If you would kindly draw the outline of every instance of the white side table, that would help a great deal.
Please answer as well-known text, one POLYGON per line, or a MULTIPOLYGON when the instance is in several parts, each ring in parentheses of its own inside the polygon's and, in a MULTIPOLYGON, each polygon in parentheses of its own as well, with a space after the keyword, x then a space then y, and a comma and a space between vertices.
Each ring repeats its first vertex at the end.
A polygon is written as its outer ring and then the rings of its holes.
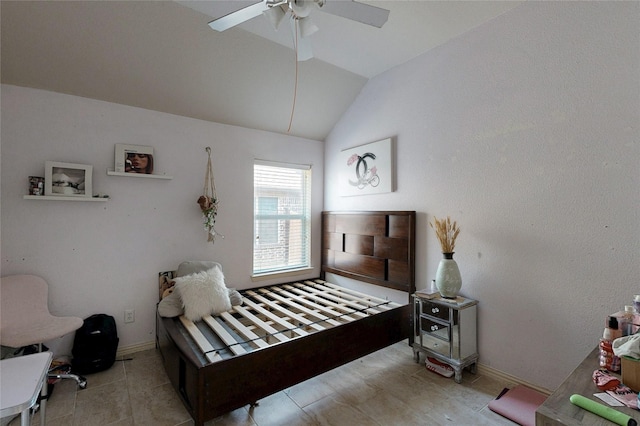
POLYGON ((48 370, 52 359, 52 352, 43 352, 39 353, 1 360, 0 365, 0 417, 4 417, 16 414, 21 412, 21 426, 29 426, 29 409, 34 406, 47 377, 48 370))

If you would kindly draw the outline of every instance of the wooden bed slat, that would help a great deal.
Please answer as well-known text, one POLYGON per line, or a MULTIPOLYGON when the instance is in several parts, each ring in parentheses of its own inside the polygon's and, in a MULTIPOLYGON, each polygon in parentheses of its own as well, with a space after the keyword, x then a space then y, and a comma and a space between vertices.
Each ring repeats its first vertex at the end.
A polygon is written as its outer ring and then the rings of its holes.
POLYGON ((238 332, 251 342, 260 348, 268 347, 270 345, 239 321, 232 315, 228 312, 223 312, 220 316, 238 332))
POLYGON ((270 288, 277 290, 279 293, 269 293, 270 296, 289 303, 293 300, 300 303, 302 308, 306 309, 309 313, 332 324, 337 325, 342 324, 335 318, 343 318, 347 321, 352 321, 355 319, 325 306, 320 305, 300 296, 294 294, 279 287, 275 286, 270 288), (330 316, 323 315, 322 313, 329 315, 330 316), (303 304, 309 307, 308 309, 303 304))
POLYGON ((325 321, 332 325, 340 325, 340 322, 332 319, 318 312, 308 308, 295 302, 288 298, 283 297, 278 294, 271 292, 267 292, 271 298, 278 300, 283 303, 308 315, 321 321, 325 321))
POLYGON ((227 330, 218 323, 212 316, 209 315, 202 318, 208 326, 209 325, 223 341, 228 347, 235 355, 243 354, 247 352, 234 337, 229 334, 227 330))
MULTIPOLYGON (((289 322, 258 305, 249 299, 245 297, 245 304, 286 328, 288 330, 302 336, 310 334, 294 324, 289 322)), ((248 294, 260 301, 273 308, 284 312, 285 315, 302 322, 306 321, 310 323, 311 322, 290 311, 284 311, 281 307, 265 298, 262 297, 254 292, 248 292, 248 294)), ((320 329, 324 329, 321 326, 320 329)))
POLYGON ((222 357, 215 351, 213 347, 199 329, 195 325, 192 321, 189 320, 183 315, 179 317, 181 322, 190 335, 203 353, 209 362, 216 362, 222 360, 222 357))
POLYGON ((367 312, 370 314, 374 314, 385 310, 384 304, 385 305, 389 303, 376 303, 364 297, 359 297, 337 289, 319 284, 321 283, 307 281, 306 283, 318 293, 326 297, 351 307, 362 312, 367 312))
POLYGON ((317 283, 320 283, 336 290, 342 293, 350 294, 358 298, 358 300, 366 301, 370 301, 374 303, 374 306, 379 307, 377 308, 391 309, 402 306, 395 302, 379 298, 362 293, 355 290, 344 287, 339 286, 322 280, 316 280, 317 283))
POLYGON ((314 281, 305 281, 314 287, 315 287, 334 294, 338 294, 342 298, 350 300, 354 300, 371 307, 379 308, 379 307, 387 305, 393 305, 393 307, 398 307, 402 305, 391 301, 367 294, 345 287, 330 283, 320 279, 315 279, 314 281))
POLYGON ((250 312, 242 306, 236 306, 234 310, 239 313, 267 332, 268 335, 274 337, 282 342, 290 340, 285 334, 277 330, 266 323, 250 312))
MULTIPOLYGON (((365 312, 368 308, 367 306, 359 305, 351 301, 343 299, 338 296, 327 293, 315 288, 312 286, 300 283, 296 283, 292 285, 286 285, 285 288, 312 299, 337 309, 339 309, 350 315, 357 315, 361 317, 368 316, 365 312)), ((377 311, 372 310, 372 314, 377 311)))
MULTIPOLYGON (((252 297, 271 308, 284 314, 284 315, 296 320, 305 325, 305 327, 310 327, 318 331, 324 330, 326 328, 316 322, 310 320, 304 316, 291 311, 285 308, 280 304, 264 297, 252 291, 252 297)), ((248 302, 253 303, 252 300, 248 302)))

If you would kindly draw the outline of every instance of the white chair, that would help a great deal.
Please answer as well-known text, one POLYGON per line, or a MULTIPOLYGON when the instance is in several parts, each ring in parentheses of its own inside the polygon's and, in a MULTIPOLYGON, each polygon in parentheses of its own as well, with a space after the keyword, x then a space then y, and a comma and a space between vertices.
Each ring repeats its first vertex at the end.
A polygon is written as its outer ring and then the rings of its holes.
MULTIPOLYGON (((84 321, 77 317, 61 317, 52 315, 48 308, 48 286, 45 280, 35 275, 13 275, 0 278, 0 345, 17 348, 33 345, 38 345, 38 352, 42 352, 42 343, 59 338, 80 328, 84 321)), ((74 379, 82 390, 86 387, 86 378, 73 374, 48 374, 48 378, 67 379, 74 379)), ((47 395, 47 386, 42 386, 40 407, 42 423, 44 425, 45 412, 47 395)))

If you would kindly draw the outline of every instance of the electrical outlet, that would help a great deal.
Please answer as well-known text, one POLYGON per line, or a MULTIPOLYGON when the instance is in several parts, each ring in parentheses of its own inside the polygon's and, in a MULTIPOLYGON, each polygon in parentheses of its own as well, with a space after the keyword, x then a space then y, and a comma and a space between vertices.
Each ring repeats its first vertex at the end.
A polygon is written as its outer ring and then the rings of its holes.
POLYGON ((124 311, 124 322, 127 323, 133 323, 135 320, 135 311, 131 309, 124 311))

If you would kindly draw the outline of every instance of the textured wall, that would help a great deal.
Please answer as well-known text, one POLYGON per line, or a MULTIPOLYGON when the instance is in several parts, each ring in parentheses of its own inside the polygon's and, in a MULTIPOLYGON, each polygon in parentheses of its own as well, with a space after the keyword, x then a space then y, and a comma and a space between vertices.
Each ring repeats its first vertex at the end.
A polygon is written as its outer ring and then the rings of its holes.
POLYGON ((549 389, 555 388, 597 344, 607 315, 631 303, 633 294, 640 292, 639 164, 640 116, 640 2, 529 2, 462 36, 370 81, 325 142, 325 209, 397 209, 418 211, 417 273, 418 287, 424 287, 433 279, 441 254, 434 234, 427 224, 432 217, 452 216, 462 227, 455 254, 463 276, 462 294, 479 300, 480 362, 549 389), (396 142, 397 191, 389 194, 348 197, 339 196, 337 177, 342 166, 336 162, 340 150, 393 136, 396 142))
MULTIPOLYGON (((154 315, 157 298, 157 272, 176 269, 182 260, 216 260, 223 264, 228 286, 242 288, 256 286, 251 282, 253 229, 253 158, 313 165, 312 206, 314 217, 312 257, 319 258, 323 173, 323 144, 319 142, 191 119, 137 108, 38 90, 2 85, 1 274, 32 273, 44 277, 50 284, 50 308, 55 314, 85 316, 102 312, 114 315, 123 347, 154 341, 154 315), (29 175, 43 176, 45 160, 94 165, 93 182, 94 191, 108 194, 113 198, 105 203, 23 200, 29 175), (168 180, 107 176, 106 169, 114 166, 114 147, 116 143, 150 145, 155 148, 155 170, 174 177, 168 180), (214 246, 207 242, 202 217, 196 199, 202 194, 207 161, 205 146, 210 146, 217 193, 220 203, 217 226, 226 239, 217 239, 214 246), (136 323, 123 324, 124 309, 136 309, 136 323)), ((318 266, 307 277, 318 276, 318 266)))

